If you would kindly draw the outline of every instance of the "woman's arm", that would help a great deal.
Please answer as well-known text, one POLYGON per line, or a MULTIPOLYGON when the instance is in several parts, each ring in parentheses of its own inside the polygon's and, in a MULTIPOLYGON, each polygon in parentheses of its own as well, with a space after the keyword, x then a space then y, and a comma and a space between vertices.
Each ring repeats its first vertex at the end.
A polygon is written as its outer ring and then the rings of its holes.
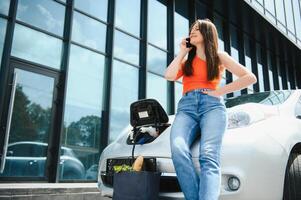
POLYGON ((223 86, 214 91, 219 95, 222 96, 228 93, 229 93, 246 88, 246 87, 257 82, 257 79, 255 75, 245 67, 232 58, 228 53, 224 52, 219 52, 219 57, 222 65, 223 64, 224 65, 226 69, 235 75, 239 77, 239 78, 232 82, 223 86))
POLYGON ((183 39, 180 45, 180 51, 179 53, 173 60, 169 65, 166 70, 164 75, 165 79, 169 80, 170 81, 175 81, 177 74, 181 67, 181 64, 185 61, 183 60, 186 55, 190 50, 192 48, 186 48, 186 41, 187 40, 183 39))

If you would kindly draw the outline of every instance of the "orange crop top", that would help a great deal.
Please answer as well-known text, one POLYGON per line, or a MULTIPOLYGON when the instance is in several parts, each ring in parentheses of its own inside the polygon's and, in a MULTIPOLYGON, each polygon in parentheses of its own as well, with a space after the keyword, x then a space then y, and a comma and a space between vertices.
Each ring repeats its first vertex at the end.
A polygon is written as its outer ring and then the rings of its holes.
POLYGON ((183 94, 191 90, 196 89, 204 88, 208 88, 216 90, 218 87, 224 71, 225 67, 222 65, 219 66, 220 70, 220 74, 219 77, 211 81, 207 81, 207 68, 206 61, 201 59, 197 56, 195 56, 192 62, 193 71, 193 75, 191 76, 184 76, 183 71, 184 63, 182 63, 181 68, 178 72, 176 78, 177 81, 182 75, 183 77, 183 94))

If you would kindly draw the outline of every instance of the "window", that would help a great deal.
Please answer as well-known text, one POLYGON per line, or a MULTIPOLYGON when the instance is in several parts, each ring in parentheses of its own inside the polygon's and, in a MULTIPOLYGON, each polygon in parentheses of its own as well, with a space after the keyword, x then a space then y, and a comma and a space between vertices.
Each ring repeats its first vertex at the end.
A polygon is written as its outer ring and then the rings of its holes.
POLYGON ((1 0, 0 3, 0 13, 5 14, 3 15, 8 15, 9 8, 10 0, 1 0))
POLYGON ((60 69, 61 65, 62 41, 60 40, 45 34, 26 27, 22 25, 16 24, 15 29, 13 41, 11 55, 28 60, 51 67, 56 69, 60 69))
POLYGON ((181 82, 175 81, 175 112, 177 109, 179 100, 182 98, 183 84, 179 83, 181 82))
POLYGON ((138 37, 140 36, 140 9, 140 0, 126 0, 128 1, 120 0, 116 0, 116 12, 115 10, 116 16, 115 22, 116 27, 120 28, 127 31, 128 32, 133 34, 138 37))
POLYGON ((284 63, 285 67, 285 71, 287 83, 287 89, 291 89, 290 77, 289 68, 288 70, 289 66, 287 65, 289 65, 287 61, 284 63))
POLYGON ((277 0, 275 1, 276 5, 275 4, 276 8, 276 12, 277 18, 279 20, 278 22, 278 26, 281 30, 285 32, 285 23, 286 25, 285 21, 284 8, 283 0, 277 0), (279 23, 280 21, 280 25, 279 23))
POLYGON ((115 33, 114 38, 115 36, 114 43, 114 57, 117 57, 126 61, 132 63, 136 65, 139 65, 139 40, 136 39, 128 35, 116 30, 115 33))
POLYGON ((208 14, 207 8, 204 4, 199 2, 200 1, 196 1, 196 10, 197 18, 200 19, 208 18, 207 12, 208 14))
POLYGON ((154 74, 150 72, 148 72, 147 75, 147 98, 153 98, 157 100, 162 106, 166 111, 167 109, 167 82, 165 78, 154 74))
POLYGON ((11 156, 16 157, 34 157, 33 153, 34 149, 34 144, 30 144, 22 143, 23 142, 19 143, 21 142, 17 143, 8 147, 8 151, 10 152, 11 156))
POLYGON ((98 163, 101 128, 103 86, 104 74, 104 57, 101 55, 91 51, 82 48, 75 45, 71 45, 70 54, 70 58, 68 75, 64 122, 64 131, 62 137, 62 146, 73 148, 77 158, 83 163, 85 170, 89 169, 93 165, 98 163), (76 153, 80 151, 80 154, 76 153))
POLYGON ((263 4, 263 0, 256 0, 252 1, 254 6, 256 7, 256 10, 260 11, 262 14, 264 11, 263 4))
POLYGON ((223 30, 223 22, 221 17, 215 14, 214 17, 214 23, 217 29, 218 33, 218 46, 220 51, 224 51, 224 45, 223 30))
POLYGON ((265 0, 264 4, 265 3, 266 14, 269 19, 273 22, 275 22, 275 7, 274 0, 265 0))
MULTIPOLYGON (((251 72, 252 72, 252 68, 251 55, 250 42, 251 42, 249 38, 245 35, 244 38, 245 54, 245 65, 247 69, 251 72)), ((254 85, 249 85, 247 89, 248 89, 248 93, 254 93, 253 86, 254 85)))
POLYGON ((175 2, 174 25, 175 38, 174 45, 174 53, 177 54, 179 53, 180 49, 180 44, 183 38, 188 37, 189 33, 189 29, 188 10, 188 5, 187 1, 177 0, 175 2))
MULTIPOLYGON (((189 33, 188 7, 188 3, 187 1, 179 0, 175 0, 175 5, 174 22, 175 20, 174 27, 175 36, 174 47, 174 53, 175 55, 179 53, 181 40, 186 37, 188 37, 189 33)), ((174 82, 175 92, 175 110, 177 110, 178 103, 182 95, 183 86, 180 80, 174 82)))
POLYGON ((148 16, 148 38, 149 42, 155 45, 164 49, 168 48, 167 47, 167 9, 165 0, 149 0, 148 9, 149 9, 148 16))
POLYGON ((1 64, 3 51, 4 39, 5 39, 6 27, 7 21, 1 18, 0 19, 0 72, 1 70, 1 64))
POLYGON ((19 20, 29 24, 60 36, 63 36, 64 22, 65 8, 66 7, 54 1, 44 0, 19 0, 18 2, 17 15, 16 17, 18 21, 19 20))
POLYGON ((74 12, 72 31, 72 40, 88 47, 104 52, 105 50, 106 30, 106 26, 100 22, 81 14, 77 12, 74 12))
POLYGON ((277 67, 278 79, 279 85, 279 89, 282 90, 283 88, 282 84, 282 80, 281 69, 279 68, 281 68, 280 64, 281 66, 280 62, 280 58, 278 56, 276 57, 277 67))
POLYGON ((93 16, 102 20, 105 21, 107 20, 107 16, 108 0, 74 0, 74 7, 93 16))
MULTIPOLYGON (((294 13, 295 21, 296 33, 297 37, 301 40, 301 13, 299 5, 298 0, 293 0, 293 5, 294 13)), ((301 43, 298 44, 301 45, 301 43)))
POLYGON ((110 128, 109 143, 113 142, 119 135, 122 131, 130 122, 130 104, 138 100, 138 68, 129 65, 118 61, 114 60, 113 65, 112 86, 111 88, 112 92, 111 109, 110 124, 110 128))
POLYGON ((151 46, 152 45, 148 45, 147 67, 148 71, 152 71, 153 72, 161 75, 164 76, 164 74, 167 64, 167 56, 165 52, 160 50, 156 48, 151 46))
MULTIPOLYGON (((292 17, 294 17, 292 7, 291 0, 286 0, 284 1, 285 3, 285 10, 286 15, 287 27, 291 33, 292 32, 295 36, 294 18, 292 17)), ((294 36, 293 37, 294 39, 294 36)))
MULTIPOLYGON (((219 51, 224 51, 224 46, 223 29, 223 22, 221 17, 216 14, 214 16, 214 23, 217 29, 218 33, 218 47, 219 51)), ((221 81, 219 87, 224 87, 222 86, 226 85, 226 69, 224 73, 223 73, 221 81)), ((225 95, 224 95, 225 97, 227 96, 225 95)))
POLYGON ((273 57, 272 59, 272 55, 270 51, 268 49, 267 54, 267 60, 268 70, 269 78, 270 90, 274 90, 273 76, 273 72, 272 63, 271 64, 273 57))
MULTIPOLYGON (((234 27, 230 26, 230 30, 231 44, 231 55, 238 63, 239 61, 239 57, 238 44, 238 40, 237 31, 234 27)), ((234 96, 238 96, 242 93, 239 91, 234 91, 234 96)), ((234 74, 232 74, 233 80, 234 81, 238 79, 238 77, 234 74)))
POLYGON ((292 93, 292 91, 287 91, 289 90, 285 91, 269 91, 251 94, 243 95, 237 97, 233 97, 225 99, 225 104, 227 108, 230 108, 234 106, 241 105, 247 103, 257 103, 269 105, 276 105, 284 103, 287 99, 292 93))
POLYGON ((264 84, 263 69, 261 54, 262 49, 261 48, 257 43, 256 45, 257 61, 258 75, 259 87, 259 91, 262 92, 264 91, 264 84))

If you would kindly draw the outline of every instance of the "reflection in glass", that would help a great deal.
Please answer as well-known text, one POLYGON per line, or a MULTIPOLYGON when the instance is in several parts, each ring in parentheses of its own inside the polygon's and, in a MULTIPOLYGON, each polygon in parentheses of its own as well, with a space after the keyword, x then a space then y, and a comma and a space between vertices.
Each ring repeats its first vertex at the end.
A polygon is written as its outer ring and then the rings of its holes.
POLYGON ((264 85, 263 68, 262 63, 261 50, 262 52, 261 45, 260 47, 257 43, 256 47, 257 55, 257 64, 258 76, 259 86, 259 90, 260 92, 264 91, 264 85))
POLYGON ((5 14, 3 15, 8 15, 9 8, 10 0, 1 0, 0 3, 0 13, 5 14))
POLYGON ((154 72, 158 74, 164 75, 167 64, 167 62, 166 53, 160 50, 149 45, 148 46, 147 66, 147 69, 150 71, 154 72))
POLYGON ((277 19, 284 25, 285 25, 285 21, 284 8, 283 0, 277 0, 275 1, 276 11, 277 19))
POLYGON ((207 6, 206 6, 202 3, 198 1, 195 3, 197 3, 196 6, 196 10, 197 18, 200 19, 208 18, 207 13, 208 13, 207 8, 207 6))
MULTIPOLYGON (((230 32, 231 30, 231 56, 238 62, 239 62, 239 58, 238 45, 238 41, 237 30, 235 28, 231 27, 230 32)), ((234 96, 238 96, 242 93, 238 90, 233 92, 234 96)), ((233 80, 231 81, 234 81, 238 79, 238 77, 234 74, 232 74, 232 78, 233 80)))
POLYGON ((4 42, 6 30, 6 27, 7 21, 1 18, 0 19, 0 72, 1 70, 1 65, 2 57, 4 42))
POLYGON ((215 15, 214 18, 214 23, 216 26, 218 34, 218 48, 220 51, 224 51, 223 30, 223 26, 222 22, 223 23, 221 18, 219 16, 215 15))
POLYGON ((247 103, 256 103, 268 105, 276 105, 284 103, 292 93, 292 91, 287 91, 289 90, 285 91, 269 91, 252 94, 242 95, 238 97, 234 97, 226 99, 225 100, 225 104, 227 108, 230 108, 234 106, 241 105, 247 103))
POLYGON ((273 76, 273 72, 271 60, 273 59, 272 56, 271 52, 269 51, 267 51, 267 62, 268 68, 269 80, 270 90, 274 90, 273 76))
POLYGON ((263 4, 263 0, 257 0, 253 1, 253 5, 257 8, 255 9, 263 13, 264 12, 263 9, 264 11, 263 4))
POLYGON ((160 3, 163 1, 151 0, 150 0, 148 5, 149 10, 148 21, 148 38, 149 42, 158 46, 164 49, 166 49, 167 45, 167 8, 164 4, 160 3))
POLYGON ((279 86, 279 90, 282 90, 283 89, 282 82, 282 78, 281 71, 280 67, 281 69, 280 58, 278 56, 276 57, 277 67, 278 78, 279 86))
MULTIPOLYGON (((291 0, 286 0, 284 1, 285 5, 286 15, 287 27, 294 35, 295 33, 293 13, 292 7, 291 0)), ((293 36, 290 37, 294 38, 293 36)), ((299 15, 300 17, 300 12, 299 15)))
POLYGON ((100 22, 97 21, 89 17, 83 15, 77 12, 74 12, 72 31, 72 40, 79 43, 84 45, 95 49, 101 51, 105 52, 106 26, 100 22))
POLYGON ((178 54, 180 50, 180 44, 183 38, 188 37, 189 33, 189 23, 188 19, 187 19, 183 17, 177 13, 175 13, 175 40, 174 44, 175 54, 178 54))
POLYGON ((138 100, 138 68, 128 65, 118 61, 114 60, 113 65, 112 89, 112 97, 110 127, 109 143, 113 142, 119 135, 122 131, 130 122, 130 104, 138 100))
POLYGON ((114 47, 114 57, 117 57, 122 59, 126 61, 134 64, 139 65, 139 41, 136 39, 119 31, 116 30, 115 32, 114 47))
MULTIPOLYGON (((62 138, 62 145, 73 149, 77 157, 83 164, 85 169, 87 170, 95 164, 97 164, 99 153, 101 122, 101 114, 103 89, 104 69, 104 57, 101 55, 72 44, 70 52, 69 72, 68 73, 67 88, 64 123, 64 130, 62 138)), ((83 176, 79 179, 87 179, 88 177, 83 176)), ((66 175, 59 178, 65 179, 66 175)), ((92 178, 96 180, 96 176, 92 178)))
MULTIPOLYGON (((301 40, 301 18, 300 11, 301 13, 300 8, 298 2, 298 0, 293 0, 293 5, 294 13, 295 21, 296 33, 297 37, 301 40)), ((301 43, 298 43, 298 45, 301 45, 301 43)))
POLYGON ((122 29, 139 37, 140 28, 139 23, 140 25, 140 0, 126 0, 128 1, 122 0, 117 0, 116 3, 116 12, 115 10, 116 17, 115 21, 116 27, 118 27, 122 29))
POLYGON ((85 12, 98 18, 104 21, 107 21, 107 14, 108 0, 74 0, 74 7, 85 12))
POLYGON ((48 66, 56 69, 60 69, 61 62, 62 42, 61 40, 51 37, 47 35, 21 25, 16 24, 15 29, 12 48, 12 55, 20 58, 28 60, 48 66))
POLYGON ((274 17, 275 15, 275 7, 274 0, 265 0, 264 4, 265 2, 265 7, 274 17))
POLYGON ((15 98, 13 108, 10 133, 7 156, 4 173, 0 175, 1 176, 22 176, 41 177, 45 176, 45 165, 47 153, 47 145, 51 128, 53 94, 54 86, 54 78, 26 71, 19 69, 15 69, 16 75, 17 73, 15 98))
POLYGON ((54 1, 44 0, 19 0, 18 2, 17 15, 17 20, 19 20, 40 28, 47 31, 51 32, 60 36, 63 36, 64 22, 65 8, 66 7, 54 1))
MULTIPOLYGON (((251 72, 252 72, 251 54, 250 43, 250 39, 248 37, 244 36, 244 40, 245 52, 245 65, 247 69, 251 72)), ((249 85, 248 88, 248 93, 253 93, 253 85, 249 85)))
POLYGON ((147 98, 153 98, 157 100, 162 106, 166 111, 167 109, 167 80, 162 77, 149 72, 147 74, 147 98))
POLYGON ((177 0, 175 2, 175 9, 176 11, 174 15, 174 32, 175 30, 174 39, 174 53, 177 54, 178 54, 180 50, 180 46, 181 40, 189 35, 189 29, 188 10, 188 3, 187 1, 177 0))

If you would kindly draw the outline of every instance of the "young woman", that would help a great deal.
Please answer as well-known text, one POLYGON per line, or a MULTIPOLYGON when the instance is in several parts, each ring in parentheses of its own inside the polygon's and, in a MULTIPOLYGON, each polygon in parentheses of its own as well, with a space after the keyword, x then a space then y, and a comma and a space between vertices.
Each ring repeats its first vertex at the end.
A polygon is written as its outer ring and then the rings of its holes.
POLYGON ((172 125, 170 139, 172 159, 180 186, 187 200, 217 200, 220 192, 221 179, 220 160, 220 152, 222 143, 222 139, 227 127, 228 121, 223 95, 245 88, 257 82, 256 76, 246 68, 237 62, 225 52, 218 52, 218 35, 215 25, 208 19, 195 21, 191 27, 189 36, 192 47, 186 48, 186 39, 183 39, 180 45, 180 51, 167 68, 165 74, 165 78, 170 81, 174 81, 183 76, 183 95, 179 102, 174 121, 172 125), (190 148, 200 131, 199 162, 201 170, 199 174, 194 167, 190 148), (240 78, 222 87, 218 87, 225 69, 226 69, 240 78), (188 52, 188 57, 186 61, 185 57, 188 52))

